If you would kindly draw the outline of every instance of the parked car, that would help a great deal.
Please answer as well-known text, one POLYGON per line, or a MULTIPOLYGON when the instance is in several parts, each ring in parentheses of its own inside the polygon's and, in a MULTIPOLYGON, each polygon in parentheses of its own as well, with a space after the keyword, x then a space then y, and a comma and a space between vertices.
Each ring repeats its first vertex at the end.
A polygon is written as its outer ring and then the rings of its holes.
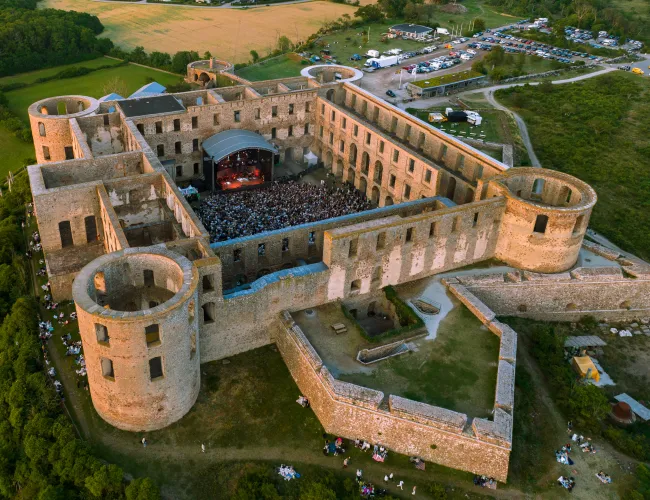
POLYGON ((395 98, 396 96, 396 95, 393 91, 389 89, 389 90, 386 91, 386 95, 388 95, 390 97, 395 98))

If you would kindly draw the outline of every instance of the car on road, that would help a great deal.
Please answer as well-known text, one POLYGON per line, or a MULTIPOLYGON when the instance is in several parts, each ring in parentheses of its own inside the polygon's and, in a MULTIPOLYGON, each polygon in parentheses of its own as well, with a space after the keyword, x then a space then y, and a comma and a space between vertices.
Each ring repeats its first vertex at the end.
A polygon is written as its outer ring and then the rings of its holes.
POLYGON ((386 95, 388 95, 390 97, 395 98, 396 96, 396 95, 393 91, 389 89, 389 90, 386 91, 386 95))

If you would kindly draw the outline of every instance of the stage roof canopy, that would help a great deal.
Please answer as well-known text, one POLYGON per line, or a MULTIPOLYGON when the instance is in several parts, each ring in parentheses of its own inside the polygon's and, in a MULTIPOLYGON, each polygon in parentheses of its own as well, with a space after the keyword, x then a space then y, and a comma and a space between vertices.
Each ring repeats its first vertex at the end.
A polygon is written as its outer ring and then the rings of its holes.
POLYGON ((235 152, 247 149, 258 149, 268 151, 273 153, 277 153, 277 148, 268 142, 260 135, 251 131, 245 130, 229 130, 218 133, 203 141, 202 146, 206 153, 213 161, 217 162, 235 152))

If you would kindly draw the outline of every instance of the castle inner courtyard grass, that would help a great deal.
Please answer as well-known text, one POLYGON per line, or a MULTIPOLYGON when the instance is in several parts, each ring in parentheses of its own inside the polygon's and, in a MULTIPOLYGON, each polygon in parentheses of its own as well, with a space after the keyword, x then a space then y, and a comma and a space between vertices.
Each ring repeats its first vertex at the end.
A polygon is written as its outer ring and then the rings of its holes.
POLYGON ((415 348, 410 352, 365 366, 356 361, 357 350, 394 342, 404 337, 390 338, 375 344, 368 343, 343 314, 338 302, 317 307, 311 315, 303 311, 292 315, 334 376, 340 380, 383 391, 386 398, 392 394, 467 414, 469 418, 475 417, 490 418, 495 396, 499 343, 498 337, 487 330, 469 310, 454 299, 454 306, 439 324, 436 339, 420 337, 408 342, 415 348), (344 323, 348 329, 347 333, 336 335, 330 326, 336 323, 344 323))

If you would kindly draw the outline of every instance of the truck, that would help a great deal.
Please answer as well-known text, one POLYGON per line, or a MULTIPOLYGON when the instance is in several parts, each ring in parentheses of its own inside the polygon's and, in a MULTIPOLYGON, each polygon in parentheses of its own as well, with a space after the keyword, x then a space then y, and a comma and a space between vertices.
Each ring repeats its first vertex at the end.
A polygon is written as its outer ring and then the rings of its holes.
POLYGON ((399 56, 388 56, 390 57, 375 58, 371 58, 366 61, 365 66, 371 66, 375 68, 383 68, 399 64, 399 56))
POLYGON ((379 58, 380 54, 379 51, 375 50, 368 50, 366 54, 367 57, 372 58, 379 58))

